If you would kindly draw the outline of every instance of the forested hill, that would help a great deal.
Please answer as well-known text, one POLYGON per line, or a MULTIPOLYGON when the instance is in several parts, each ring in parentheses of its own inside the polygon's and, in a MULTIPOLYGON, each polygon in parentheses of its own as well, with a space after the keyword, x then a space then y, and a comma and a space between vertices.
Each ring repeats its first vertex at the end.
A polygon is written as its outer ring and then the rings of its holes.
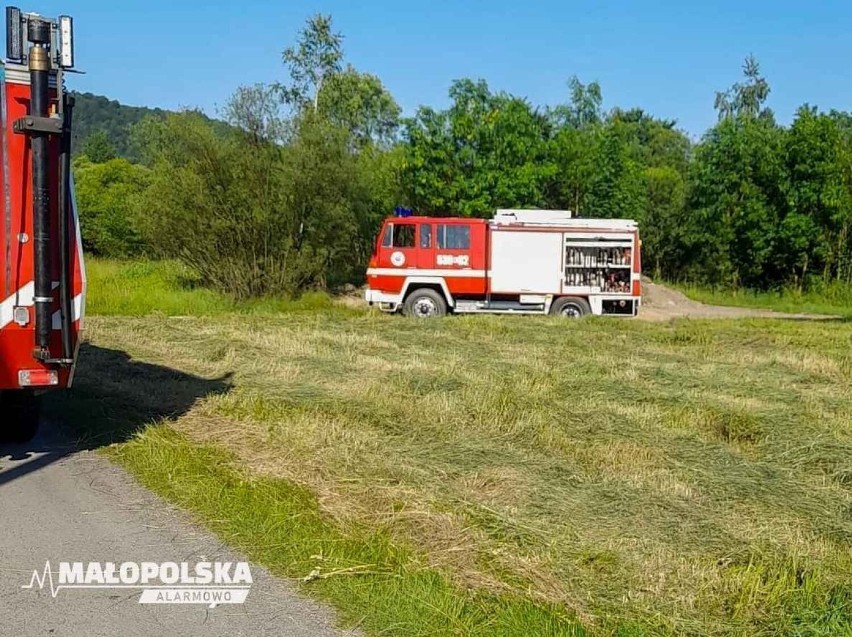
MULTIPOLYGON (((78 154, 91 134, 102 130, 112 149, 118 157, 123 157, 135 162, 139 159, 130 139, 130 132, 133 126, 148 116, 163 117, 168 111, 161 109, 126 105, 104 96, 87 93, 72 92, 76 100, 74 115, 72 149, 74 154, 78 154)), ((224 122, 204 116, 204 119, 212 124, 217 131, 228 127, 224 122)))
POLYGON ((162 116, 167 111, 145 107, 127 106, 103 96, 86 93, 72 92, 76 100, 73 127, 73 152, 78 152, 89 135, 98 130, 103 130, 118 155, 132 160, 136 158, 130 143, 130 128, 149 115, 162 116))

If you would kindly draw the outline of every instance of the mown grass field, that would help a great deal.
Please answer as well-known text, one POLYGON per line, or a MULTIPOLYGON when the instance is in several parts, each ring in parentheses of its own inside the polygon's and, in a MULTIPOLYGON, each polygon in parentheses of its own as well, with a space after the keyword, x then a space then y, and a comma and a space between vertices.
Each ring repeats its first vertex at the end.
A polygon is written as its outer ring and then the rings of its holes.
POLYGON ((429 323, 334 309, 279 314, 265 310, 239 314, 225 309, 198 316, 93 317, 74 395, 54 405, 87 442, 118 441, 107 452, 155 490, 194 513, 224 538, 282 575, 307 578, 303 588, 338 607, 342 621, 376 635, 852 635, 852 323, 772 320, 645 322, 600 319, 576 322, 520 317, 458 317, 429 323))

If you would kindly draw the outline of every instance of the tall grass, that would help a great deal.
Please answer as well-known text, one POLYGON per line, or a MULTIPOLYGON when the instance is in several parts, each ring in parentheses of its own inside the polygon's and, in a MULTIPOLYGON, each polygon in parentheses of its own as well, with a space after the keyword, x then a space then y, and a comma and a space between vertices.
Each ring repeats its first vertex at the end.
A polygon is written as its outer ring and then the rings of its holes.
POLYGON ((227 539, 283 573, 310 577, 306 587, 339 606, 347 623, 359 622, 372 634, 569 634, 579 620, 590 635, 852 636, 852 324, 769 320, 691 321, 657 324, 600 319, 576 323, 527 317, 466 317, 424 323, 372 314, 224 315, 176 320, 160 317, 93 319, 89 337, 99 349, 128 351, 132 364, 108 369, 96 355, 80 361, 77 395, 61 408, 99 434, 136 412, 141 423, 162 423, 114 449, 116 456, 152 487, 198 514, 227 539), (172 403, 202 379, 228 378, 229 387, 172 403), (144 365, 160 365, 173 371, 148 374, 144 365))
POLYGON ((191 270, 175 261, 124 261, 101 259, 89 257, 86 264, 90 290, 87 296, 87 310, 90 314, 114 316, 139 316, 151 314, 170 316, 209 316, 227 313, 258 314, 329 311, 344 312, 348 311, 335 303, 328 294, 321 292, 308 292, 295 299, 272 297, 238 303, 225 295, 203 287, 191 270))
POLYGON ((805 292, 796 288, 787 288, 777 291, 760 292, 749 290, 731 290, 690 285, 675 285, 690 298, 707 304, 765 309, 788 313, 799 313, 820 314, 847 317, 852 317, 852 285, 835 283, 830 285, 823 285, 805 292))

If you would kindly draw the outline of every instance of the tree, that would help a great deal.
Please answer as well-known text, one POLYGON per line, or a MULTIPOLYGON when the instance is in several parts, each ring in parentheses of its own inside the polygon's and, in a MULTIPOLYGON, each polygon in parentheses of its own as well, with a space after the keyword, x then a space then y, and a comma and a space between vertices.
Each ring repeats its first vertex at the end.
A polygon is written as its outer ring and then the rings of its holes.
POLYGON ((586 86, 575 76, 569 80, 570 104, 557 106, 550 114, 556 132, 549 144, 549 154, 556 168, 555 176, 550 185, 550 205, 557 208, 568 209, 578 216, 587 214, 586 199, 590 184, 596 172, 595 157, 597 147, 600 142, 600 129, 602 96, 600 86, 594 82, 586 86))
POLYGON ((334 32, 330 16, 317 15, 308 20, 296 44, 282 53, 290 76, 288 84, 260 84, 239 88, 222 112, 230 127, 220 130, 199 113, 187 112, 141 123, 135 131, 143 160, 151 170, 151 185, 146 200, 145 235, 161 255, 182 260, 212 286, 240 299, 269 294, 296 294, 305 289, 361 277, 378 223, 399 193, 400 152, 391 152, 401 110, 377 77, 348 67, 343 71, 342 36, 334 32))
POLYGON ((689 234, 692 272, 707 282, 724 284, 736 287, 768 287, 775 280, 777 229, 787 210, 787 195, 785 186, 784 151, 785 131, 769 120, 753 119, 728 119, 721 122, 705 136, 703 143, 697 149, 692 174, 691 208, 689 234))
POLYGON ((140 231, 139 204, 149 184, 149 173, 144 167, 132 164, 124 159, 116 158, 97 164, 84 155, 74 159, 73 166, 77 204, 81 223, 83 244, 86 250, 96 255, 117 258, 140 255, 147 248, 140 231))
POLYGON ((816 109, 805 105, 799 109, 787 137, 786 156, 789 173, 792 210, 784 227, 784 242, 780 255, 789 270, 800 282, 809 271, 820 271, 824 280, 849 280, 852 275, 849 260, 849 233, 852 222, 852 157, 848 140, 843 138, 842 119, 818 113, 816 109))
MULTIPOLYGON (((404 178, 405 148, 401 143, 387 149, 372 145, 366 146, 357 155, 358 168, 363 188, 367 195, 364 212, 358 216, 360 238, 353 271, 363 274, 375 244, 375 237, 382 223, 390 211, 401 205, 408 207, 412 206, 405 191, 404 178)), ((359 276, 357 281, 363 281, 363 277, 359 276)))
POLYGON ((318 110, 320 93, 326 81, 340 71, 343 55, 342 48, 343 36, 333 31, 331 15, 316 14, 308 20, 307 25, 300 31, 297 44, 284 50, 282 60, 289 71, 291 80, 288 86, 279 86, 285 101, 299 111, 309 106, 316 112, 318 110))
POLYGON ((386 147, 393 143, 400 125, 401 109, 378 77, 367 73, 360 73, 350 65, 344 71, 328 76, 319 93, 317 111, 333 123, 350 131, 357 147, 363 147, 368 144, 376 144, 386 147))
POLYGON ((672 120, 662 120, 655 118, 638 108, 624 110, 616 108, 608 116, 608 121, 620 123, 626 142, 632 147, 635 160, 645 165, 656 167, 671 166, 685 176, 690 158, 691 144, 686 134, 676 128, 676 122, 672 120))
POLYGON ((587 186, 585 215, 595 217, 640 219, 643 214, 643 210, 641 174, 637 163, 631 156, 625 126, 618 122, 609 122, 601 129, 599 142, 596 146, 592 161, 595 167, 587 186))
POLYGON ((659 167, 651 166, 644 168, 642 176, 645 190, 644 197, 645 210, 640 220, 643 246, 643 258, 646 270, 652 273, 655 278, 677 279, 682 277, 684 262, 684 245, 687 238, 685 232, 687 228, 686 213, 687 182, 685 177, 676 167, 664 165, 659 167))
POLYGON ((549 155, 556 169, 554 177, 551 181, 549 201, 552 207, 571 210, 577 216, 587 215, 586 197, 597 168, 596 161, 597 147, 600 142, 600 131, 597 127, 580 129, 569 126, 563 126, 549 143, 549 155))
POLYGON ((639 222, 643 238, 643 257, 647 268, 655 277, 681 278, 684 264, 684 251, 687 183, 691 149, 690 141, 683 132, 677 130, 675 121, 657 119, 638 108, 625 110, 616 108, 606 116, 604 128, 617 131, 622 144, 621 167, 622 177, 617 186, 622 203, 618 204, 625 215, 631 216, 639 222))
POLYGON ((285 191, 285 206, 292 219, 292 245, 300 278, 296 283, 301 288, 351 280, 356 271, 362 273, 363 238, 359 231, 365 226, 361 221, 370 215, 370 194, 357 156, 351 152, 348 131, 319 118, 309 117, 299 122, 299 129, 291 144, 285 149, 281 172, 283 182, 287 184, 285 191))
POLYGON ((602 94, 600 85, 595 81, 585 85, 575 76, 569 80, 570 104, 556 107, 552 113, 560 126, 567 126, 577 129, 582 129, 598 125, 602 120, 602 94))
POLYGON ((116 157, 115 147, 109 139, 106 133, 102 130, 96 130, 87 137, 82 149, 82 153, 93 163, 98 164, 108 162, 116 157))
POLYGON ((716 93, 715 106, 720 120, 731 118, 743 118, 772 117, 772 112, 762 107, 768 97, 771 90, 768 83, 760 73, 759 63, 753 55, 749 55, 746 59, 743 67, 743 71, 746 81, 742 83, 736 83, 726 91, 716 93))
POLYGON ((262 84, 256 84, 248 87, 239 87, 229 101, 224 110, 224 116, 229 124, 243 131, 251 138, 254 143, 269 142, 285 142, 289 129, 288 123, 282 115, 280 99, 275 88, 262 84))
MULTIPOLYGON (((368 73, 361 73, 350 65, 343 69, 344 56, 342 48, 343 36, 333 30, 332 17, 318 14, 309 19, 301 31, 296 45, 286 48, 282 57, 290 76, 288 85, 276 84, 272 88, 291 108, 293 117, 303 117, 307 111, 349 131, 355 148, 362 148, 368 144, 390 145, 394 140, 399 127, 401 110, 379 78, 368 73)), ((254 87, 252 96, 255 101, 262 95, 267 103, 265 87, 254 87)), ((264 109, 253 109, 258 113, 264 109)))
POLYGON ((450 89, 452 104, 448 110, 440 112, 429 108, 420 108, 415 117, 406 123, 405 138, 407 142, 405 172, 411 203, 424 213, 488 216, 499 207, 533 207, 546 205, 549 181, 557 169, 548 155, 547 143, 550 127, 549 120, 524 100, 505 94, 492 94, 485 81, 465 80, 454 81, 450 89))

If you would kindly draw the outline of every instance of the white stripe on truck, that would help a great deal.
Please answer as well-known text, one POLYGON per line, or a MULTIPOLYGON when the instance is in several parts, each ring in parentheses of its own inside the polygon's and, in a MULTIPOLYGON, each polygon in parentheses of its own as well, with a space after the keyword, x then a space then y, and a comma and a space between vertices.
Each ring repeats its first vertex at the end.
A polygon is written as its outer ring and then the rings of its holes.
POLYGON ((13 321, 14 308, 20 306, 29 307, 34 304, 34 282, 30 282, 15 293, 0 303, 0 329, 4 328, 13 321))
POLYGON ((407 277, 411 276, 422 277, 445 277, 468 278, 483 278, 487 275, 485 270, 437 269, 403 268, 371 268, 367 270, 367 276, 392 276, 407 277))
MULTIPOLYGON (((32 307, 34 304, 34 282, 30 282, 21 288, 15 293, 0 303, 0 329, 4 328, 14 321, 14 308, 19 307, 32 307)), ((72 322, 76 322, 81 318, 82 312, 83 294, 75 296, 72 303, 72 322)), ((52 314, 52 327, 55 331, 61 329, 61 315, 58 311, 52 314)), ((53 287, 55 290, 58 287, 55 283, 53 287)))

